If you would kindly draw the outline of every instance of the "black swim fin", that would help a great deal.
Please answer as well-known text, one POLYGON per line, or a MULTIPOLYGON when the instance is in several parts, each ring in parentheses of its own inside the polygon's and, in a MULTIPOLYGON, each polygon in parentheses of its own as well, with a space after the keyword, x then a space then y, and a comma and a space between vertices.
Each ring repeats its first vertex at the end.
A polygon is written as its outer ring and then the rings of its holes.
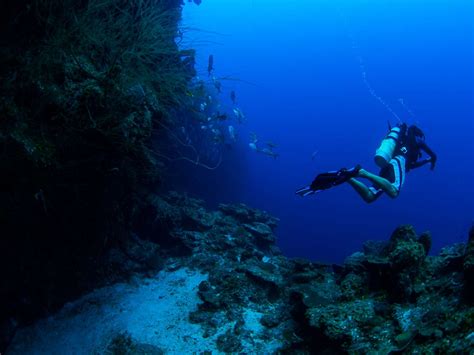
POLYGON ((343 168, 337 171, 333 171, 320 174, 316 176, 311 185, 296 191, 296 195, 297 194, 304 197, 317 192, 328 189, 335 186, 339 185, 347 181, 351 178, 356 177, 361 168, 360 164, 355 167, 350 169, 343 168))
POLYGON ((311 186, 307 186, 305 187, 300 189, 296 191, 296 194, 302 196, 300 197, 304 197, 315 193, 316 191, 311 188, 311 186))

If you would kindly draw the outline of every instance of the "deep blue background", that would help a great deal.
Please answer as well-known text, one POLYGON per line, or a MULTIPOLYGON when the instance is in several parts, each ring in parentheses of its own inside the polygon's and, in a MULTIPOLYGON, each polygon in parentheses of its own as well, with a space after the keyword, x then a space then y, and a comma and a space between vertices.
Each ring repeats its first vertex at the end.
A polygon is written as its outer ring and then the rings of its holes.
POLYGON ((431 230, 435 252, 448 243, 465 241, 469 227, 474 219, 473 29, 473 8, 470 0, 436 1, 404 0, 392 1, 345 0, 341 1, 287 0, 204 0, 200 6, 186 3, 183 21, 188 45, 198 49, 198 72, 206 80, 207 56, 212 53, 215 58, 215 75, 237 77, 242 81, 223 81, 224 91, 220 99, 224 108, 230 106, 229 91, 236 90, 238 105, 247 114, 248 122, 239 128, 240 140, 226 155, 221 168, 212 172, 190 166, 181 166, 187 177, 177 186, 207 200, 212 207, 221 202, 242 202, 268 211, 281 219, 278 231, 279 244, 286 255, 306 257, 322 261, 339 262, 356 250, 368 239, 386 239, 398 224, 413 224, 418 231, 431 230), (434 173, 426 167, 410 172, 400 196, 394 200, 384 196, 372 205, 365 204, 350 187, 345 185, 309 198, 301 199, 294 195, 295 189, 309 183, 316 173, 361 163, 367 170, 377 171, 373 159, 374 152, 386 132, 388 119, 396 123, 394 116, 371 95, 363 80, 357 56, 362 57, 369 83, 402 119, 421 126, 427 137, 427 143, 438 153, 438 163, 434 173), (248 147, 250 131, 255 131, 262 141, 271 140, 279 145, 280 158, 276 160, 253 152, 248 147), (397 101, 401 98, 416 116, 411 116, 397 101), (312 153, 317 150, 319 154, 312 160, 312 153))

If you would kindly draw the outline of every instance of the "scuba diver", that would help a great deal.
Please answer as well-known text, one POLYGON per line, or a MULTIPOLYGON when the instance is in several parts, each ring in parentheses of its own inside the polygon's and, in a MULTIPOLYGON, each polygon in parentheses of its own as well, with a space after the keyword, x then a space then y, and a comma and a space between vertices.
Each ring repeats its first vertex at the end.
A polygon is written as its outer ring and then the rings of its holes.
POLYGON ((382 142, 375 155, 375 162, 381 169, 378 176, 364 169, 359 165, 353 168, 319 174, 310 185, 296 191, 296 194, 304 197, 335 186, 348 182, 367 204, 373 202, 381 196, 384 192, 392 198, 396 198, 399 194, 404 182, 406 172, 430 163, 432 171, 435 167, 438 156, 431 150, 425 142, 425 136, 421 129, 414 125, 408 126, 404 122, 394 127, 389 127, 389 132, 382 142), (373 186, 369 187, 355 178, 364 178, 372 182, 373 186), (429 157, 422 160, 422 152, 425 152, 429 157))

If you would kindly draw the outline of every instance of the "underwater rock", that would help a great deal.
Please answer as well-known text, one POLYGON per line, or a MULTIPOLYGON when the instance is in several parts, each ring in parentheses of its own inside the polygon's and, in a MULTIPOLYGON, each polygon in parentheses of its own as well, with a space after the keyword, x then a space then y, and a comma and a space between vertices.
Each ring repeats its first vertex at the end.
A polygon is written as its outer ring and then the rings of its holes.
POLYGON ((260 319, 260 323, 266 327, 269 328, 274 328, 278 326, 281 322, 282 321, 282 317, 281 314, 277 313, 269 313, 271 314, 266 314, 260 319))
POLYGON ((360 252, 356 252, 347 257, 344 261, 344 263, 343 268, 345 273, 356 272, 364 272, 366 269, 367 257, 365 253, 360 252))
POLYGON ((265 263, 260 261, 252 260, 248 260, 245 264, 237 269, 245 272, 247 276, 259 284, 272 286, 277 288, 283 286, 285 281, 282 274, 277 271, 277 267, 271 263, 265 263))
POLYGON ((408 225, 403 225, 398 227, 397 227, 390 237, 390 242, 393 243, 399 241, 413 241, 417 240, 417 236, 416 232, 413 227, 414 226, 408 225))
POLYGON ((396 336, 394 340, 396 347, 396 352, 401 352, 407 348, 414 339, 418 332, 417 330, 413 330, 411 331, 407 331, 396 336))
MULTIPOLYGON (((176 207, 170 210, 175 213, 173 215, 176 219, 176 212, 180 217, 180 228, 195 231, 205 231, 210 229, 214 223, 214 218, 213 213, 209 213, 204 207, 204 201, 188 197, 187 195, 174 192, 169 192, 165 197, 167 204, 176 207)), ((167 206, 164 206, 166 211, 171 209, 167 206)))
POLYGON ((123 333, 116 336, 112 339, 105 352, 105 355, 164 355, 165 351, 153 345, 136 342, 129 333, 123 333))
POLYGON ((185 208, 183 215, 183 222, 182 226, 186 229, 193 230, 205 231, 211 229, 214 223, 214 217, 211 213, 207 213, 203 206, 198 208, 185 208))
POLYGON ((195 231, 183 230, 175 230, 170 233, 170 237, 169 241, 173 240, 172 244, 168 244, 167 247, 168 252, 172 255, 181 256, 189 256, 196 252, 196 249, 202 246, 202 241, 206 236, 200 232, 195 231))
POLYGON ((357 301, 319 307, 315 307, 308 309, 307 313, 310 326, 314 327, 317 331, 321 332, 332 341, 340 342, 346 345, 356 342, 359 342, 361 337, 369 336, 364 329, 371 324, 372 320, 376 316, 373 308, 373 304, 371 300, 365 301, 361 301, 357 301))
POLYGON ((412 269, 416 270, 421 264, 424 260, 426 255, 425 250, 421 244, 417 241, 409 240, 401 240, 391 246, 388 256, 387 256, 391 264, 391 267, 396 270, 401 270, 412 269))
POLYGON ((466 291, 472 301, 474 298, 474 226, 472 226, 469 232, 468 241, 465 252, 463 263, 463 267, 464 275, 466 282, 466 291))
MULTIPOLYGON (((272 235, 272 231, 270 227, 266 224, 258 222, 255 223, 251 225, 249 224, 243 224, 244 228, 248 230, 253 235, 263 239, 267 239, 268 237, 272 235)), ((274 242, 274 238, 270 238, 268 242, 274 242)))
POLYGON ((146 200, 142 201, 142 204, 140 208, 140 213, 135 219, 137 233, 158 243, 161 242, 160 237, 167 234, 173 228, 180 226, 182 221, 182 215, 179 207, 171 202, 168 202, 165 198, 155 195, 149 195, 146 200))
POLYGON ((388 241, 380 241, 368 240, 370 241, 366 241, 363 245, 363 254, 367 256, 380 256, 385 254, 385 251, 388 245, 388 241))
POLYGON ((303 272, 295 273, 292 277, 292 282, 297 283, 309 283, 312 281, 319 280, 323 277, 324 277, 321 273, 313 271, 305 271, 307 272, 303 272))
POLYGON ((317 285, 296 285, 291 288, 291 295, 293 300, 300 302, 304 305, 305 308, 311 308, 318 307, 324 305, 328 305, 333 303, 335 299, 332 299, 330 294, 326 294, 324 291, 319 289, 317 285))
POLYGON ((302 258, 294 258, 290 260, 293 263, 295 272, 304 272, 312 269, 312 265, 313 266, 310 260, 302 258))
POLYGON ((414 289, 415 282, 420 272, 420 268, 424 263, 426 256, 426 249, 420 242, 413 227, 405 225, 397 228, 393 233, 391 237, 388 245, 384 252, 382 259, 388 261, 388 265, 384 265, 383 273, 385 276, 377 281, 382 283, 392 297, 399 300, 406 301, 416 296, 414 289))
POLYGON ((203 281, 199 286, 199 290, 198 294, 203 303, 200 307, 206 310, 219 309, 222 304, 222 299, 216 293, 213 288, 208 281, 203 281))
POLYGON ((457 243, 452 245, 442 248, 439 254, 440 267, 444 272, 453 271, 459 271, 462 269, 466 251, 466 245, 461 243, 457 243))
POLYGON ((424 315, 425 310, 420 307, 414 307, 411 305, 395 305, 393 314, 395 319, 398 323, 398 325, 403 333, 404 333, 418 329, 424 315))
MULTIPOLYGON (((422 263, 426 255, 426 250, 424 245, 420 243, 413 226, 405 225, 397 228, 393 233, 390 239, 390 243, 387 248, 387 256, 393 268, 400 270, 410 268, 416 268, 422 263)), ((426 235, 421 239, 422 241, 427 238, 426 235)))
POLYGON ((221 351, 225 353, 234 353, 239 352, 242 350, 242 346, 240 340, 238 336, 233 334, 231 330, 229 330, 224 334, 220 335, 217 340, 217 348, 221 351))
MULTIPOLYGON (((196 298, 196 305, 181 317, 203 332, 195 336, 212 343, 216 351, 231 353, 299 353, 303 354, 326 353, 398 353, 403 352, 446 353, 455 349, 460 353, 468 353, 473 346, 474 310, 468 303, 471 299, 463 295, 472 271, 471 255, 474 259, 474 236, 470 237, 468 246, 456 245, 444 248, 439 256, 426 256, 429 249, 428 234, 417 236, 412 227, 404 226, 397 228, 388 242, 371 241, 364 243, 363 252, 351 254, 335 272, 329 265, 298 258, 290 260, 283 256, 276 247, 272 226, 275 221, 271 216, 243 205, 221 205, 219 211, 207 211, 201 201, 176 193, 171 193, 161 197, 150 197, 148 201, 154 201, 154 207, 149 210, 147 220, 153 220, 159 235, 146 241, 136 238, 114 250, 110 257, 110 270, 123 266, 122 276, 155 267, 178 273, 188 268, 201 275, 189 292, 196 298)), ((114 346, 119 346, 126 353, 132 348, 138 353, 160 353, 160 349, 137 343, 125 334, 117 339, 114 346)), ((174 288, 186 282, 186 274, 181 278, 173 280, 169 297, 173 297, 174 288)))
POLYGON ((432 240, 431 233, 429 232, 424 232, 419 236, 418 241, 423 247, 425 251, 425 255, 428 255, 431 249, 432 244, 432 240))
POLYGON ((315 263, 302 259, 288 260, 280 255, 267 254, 261 251, 256 236, 260 233, 269 235, 269 229, 258 225, 258 221, 249 219, 252 214, 245 206, 239 205, 237 209, 231 208, 215 218, 215 225, 195 240, 194 251, 196 259, 211 260, 213 267, 208 267, 209 280, 200 284, 199 295, 203 303, 190 317, 195 322, 200 323, 208 336, 218 334, 218 329, 226 329, 219 337, 220 351, 242 351, 238 344, 243 344, 249 335, 244 314, 251 308, 261 326, 271 332, 273 337, 281 340, 282 348, 289 352, 299 349, 311 353, 329 352, 333 353, 377 351, 381 353, 399 352, 420 349, 429 352, 447 349, 442 337, 448 336, 458 349, 467 349, 469 332, 474 318, 462 302, 462 268, 453 274, 447 261, 465 254, 453 246, 438 257, 427 257, 426 237, 418 238, 412 227, 403 226, 395 230, 389 242, 367 242, 362 253, 356 253, 347 258, 339 273, 332 272, 328 265, 315 263), (229 324, 233 324, 232 328, 224 328, 229 324))
POLYGON ((269 226, 273 231, 277 227, 278 219, 270 215, 266 212, 254 209, 251 208, 243 204, 220 204, 219 209, 222 213, 235 219, 239 222, 246 224, 254 222, 258 222, 263 223, 269 226))
POLYGON ((140 240, 135 238, 124 241, 124 245, 118 248, 114 248, 108 251, 102 262, 102 267, 98 270, 102 275, 110 281, 116 281, 127 277, 133 273, 155 272, 161 270, 164 264, 164 260, 160 253, 158 245, 145 240, 140 240))
POLYGON ((242 226, 256 238, 256 244, 259 248, 263 249, 267 249, 275 243, 276 239, 272 232, 272 230, 269 225, 260 222, 256 222, 252 224, 245 224, 242 226))
POLYGON ((344 300, 351 300, 360 297, 368 292, 368 279, 366 274, 348 273, 340 283, 340 287, 344 300))

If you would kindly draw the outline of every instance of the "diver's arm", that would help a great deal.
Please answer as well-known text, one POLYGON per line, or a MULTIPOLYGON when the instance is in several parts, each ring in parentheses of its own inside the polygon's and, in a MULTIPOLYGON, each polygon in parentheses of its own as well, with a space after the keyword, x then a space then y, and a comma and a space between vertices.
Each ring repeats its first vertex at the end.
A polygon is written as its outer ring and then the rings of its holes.
POLYGON ((426 164, 431 162, 432 161, 431 158, 426 158, 428 159, 424 159, 411 164, 410 167, 412 169, 418 168, 426 164))
POLYGON ((429 162, 431 163, 431 169, 432 171, 435 167, 436 161, 437 161, 437 157, 433 150, 429 148, 427 144, 422 140, 418 140, 418 144, 421 150, 422 150, 431 157, 429 158, 413 164, 412 167, 418 167, 423 165, 429 162))

